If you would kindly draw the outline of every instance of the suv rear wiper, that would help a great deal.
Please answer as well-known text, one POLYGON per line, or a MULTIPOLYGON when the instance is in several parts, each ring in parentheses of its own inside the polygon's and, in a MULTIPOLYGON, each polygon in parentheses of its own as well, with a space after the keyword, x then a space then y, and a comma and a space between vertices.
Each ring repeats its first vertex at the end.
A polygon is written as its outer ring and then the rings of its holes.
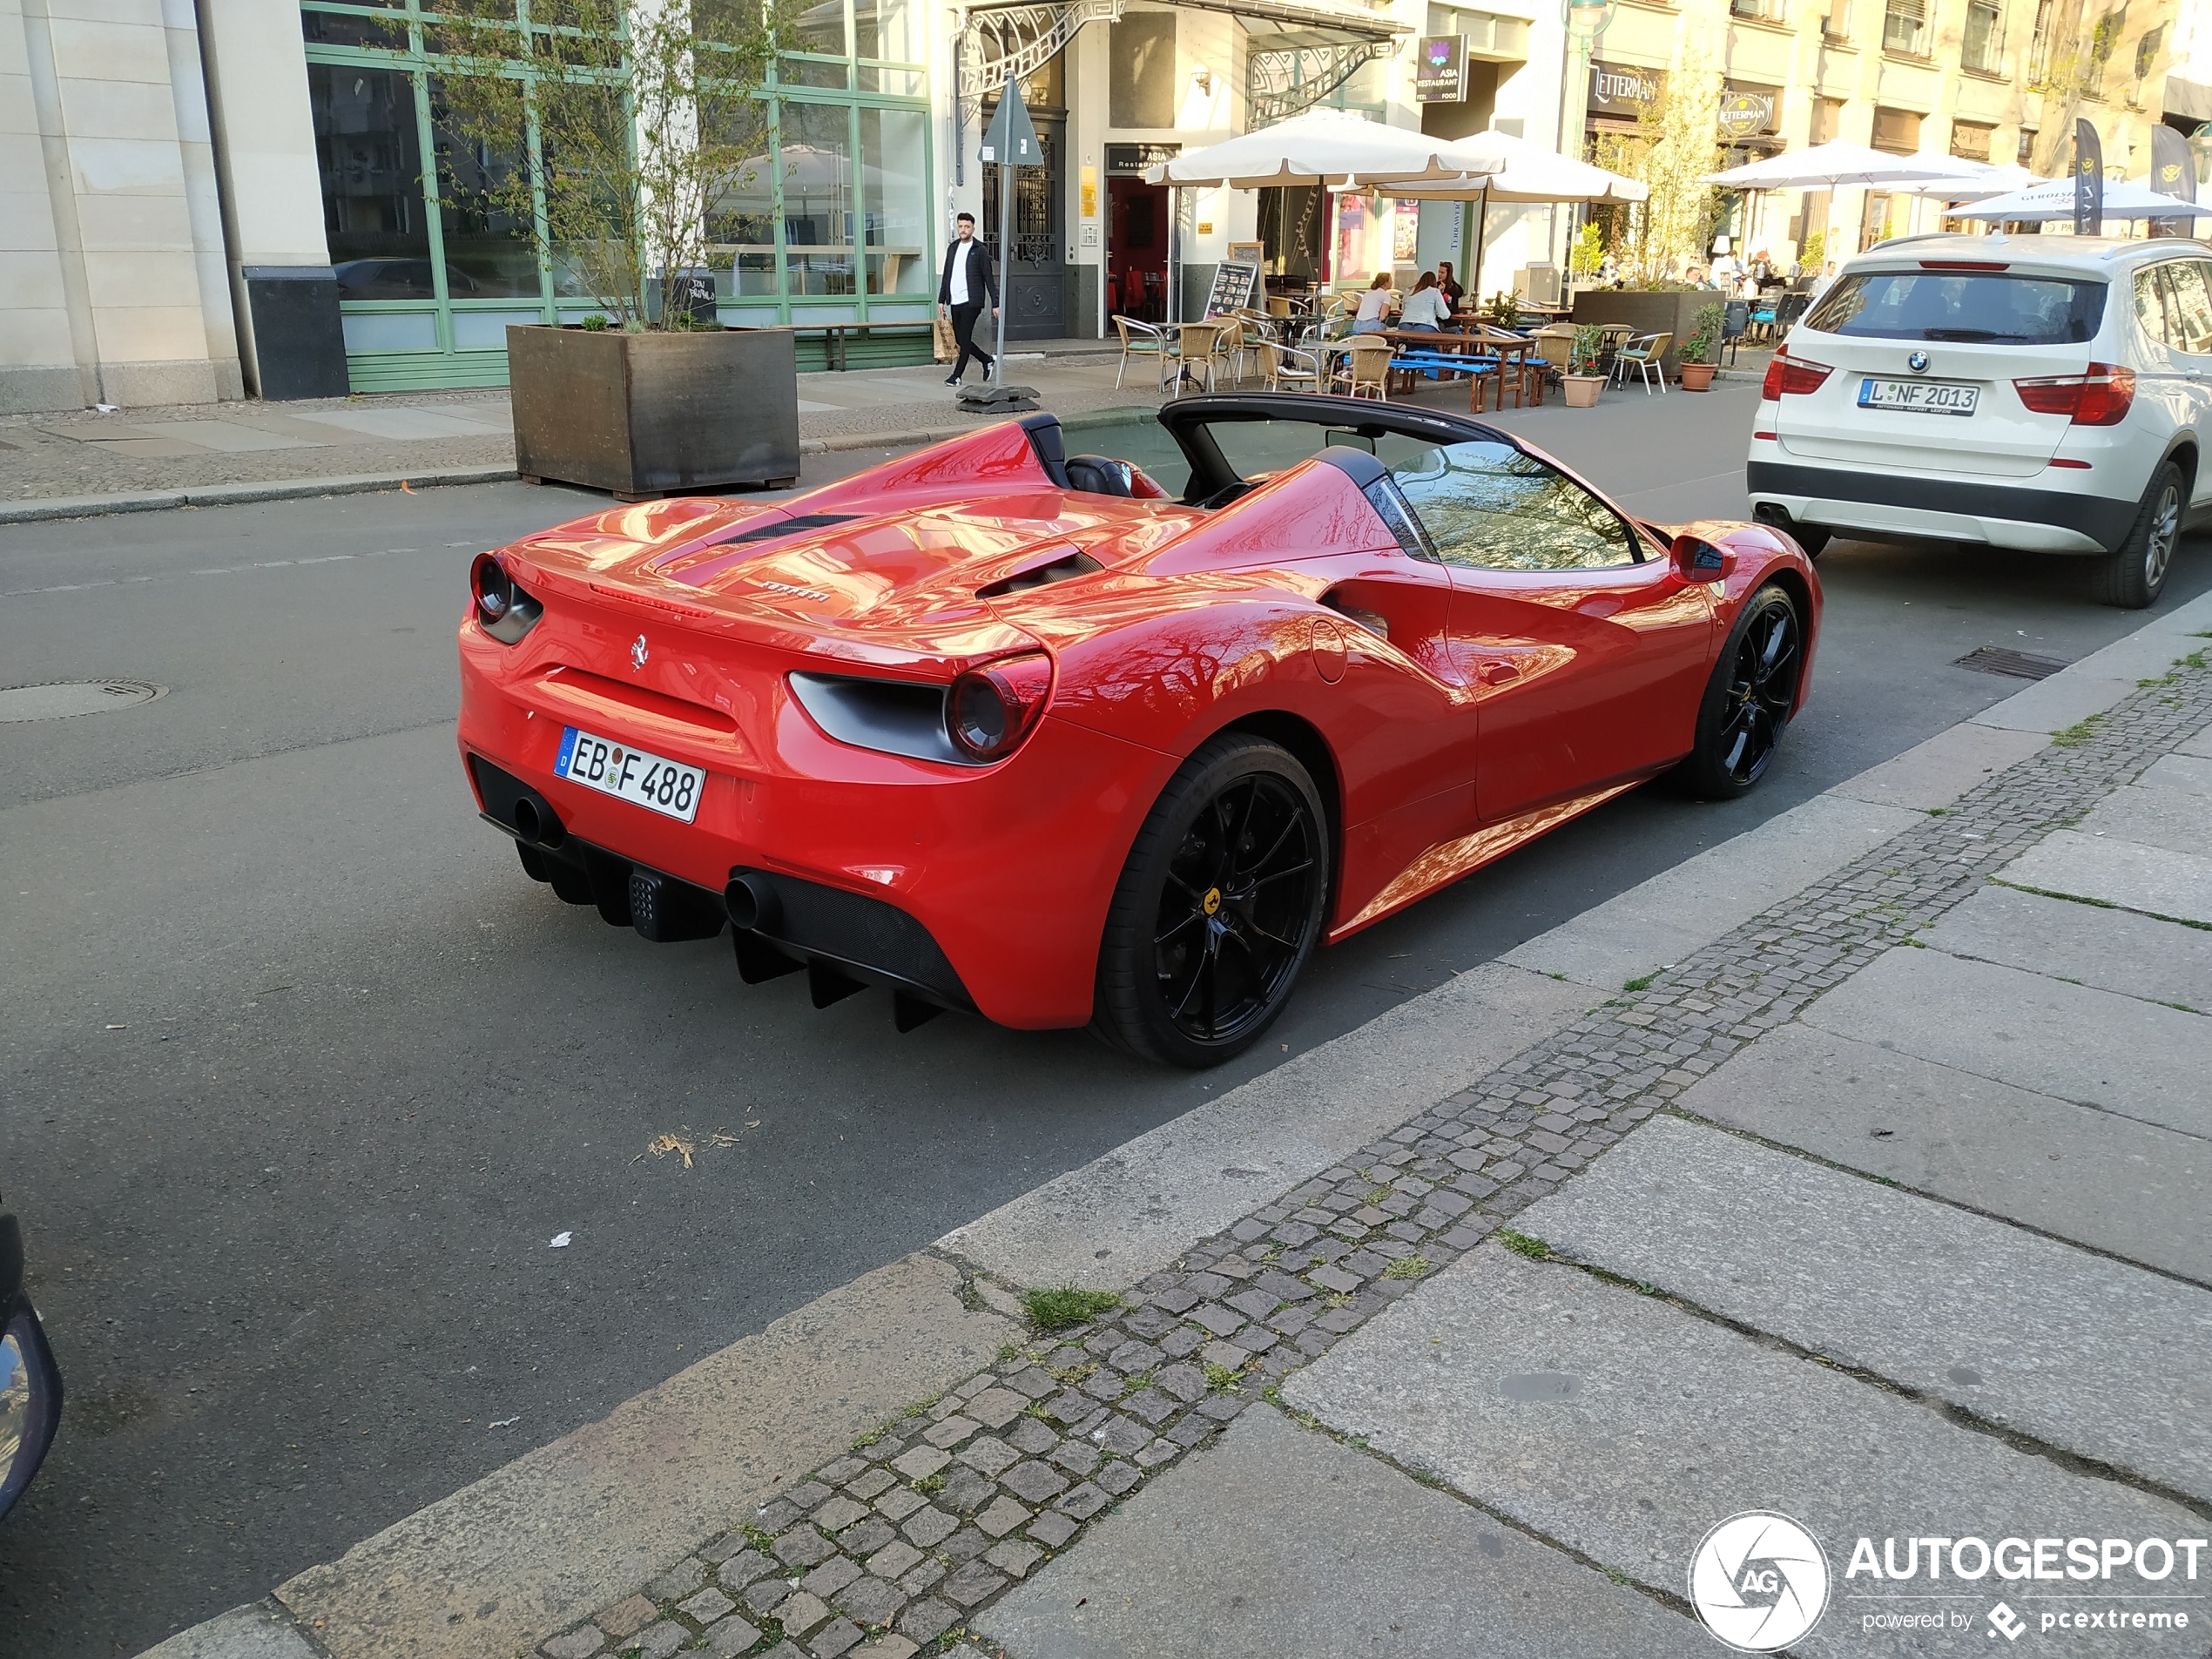
POLYGON ((2023 337, 1985 329, 1926 327, 1922 330, 1923 338, 1932 341, 1962 342, 1981 342, 2002 341, 2010 343, 2024 343, 2023 337))

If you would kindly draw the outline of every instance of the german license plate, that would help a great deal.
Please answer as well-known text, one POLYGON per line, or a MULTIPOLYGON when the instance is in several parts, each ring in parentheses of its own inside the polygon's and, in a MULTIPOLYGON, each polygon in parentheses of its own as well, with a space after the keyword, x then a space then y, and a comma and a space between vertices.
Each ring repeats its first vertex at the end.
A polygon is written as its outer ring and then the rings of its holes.
POLYGON ((694 821, 705 776, 704 770, 678 763, 613 739, 604 738, 574 727, 565 727, 555 769, 556 774, 575 783, 689 824, 694 821))
POLYGON ((1975 415, 1978 406, 1979 387, 1956 382, 1878 379, 1864 379, 1858 403, 1863 408, 1966 416, 1975 415))

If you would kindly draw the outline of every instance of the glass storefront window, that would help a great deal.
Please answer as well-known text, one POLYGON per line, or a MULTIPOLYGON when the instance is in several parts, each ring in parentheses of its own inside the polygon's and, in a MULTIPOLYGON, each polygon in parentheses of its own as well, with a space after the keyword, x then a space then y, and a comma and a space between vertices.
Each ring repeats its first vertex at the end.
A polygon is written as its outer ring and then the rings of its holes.
POLYGON ((927 236, 927 180, 923 172, 927 118, 922 111, 863 109, 860 115, 867 285, 869 293, 923 293, 934 284, 927 236))
POLYGON ((709 258, 718 295, 722 297, 773 296, 779 293, 775 244, 775 170, 766 125, 766 105, 755 101, 739 114, 739 130, 715 136, 743 158, 742 165, 708 213, 709 258))
POLYGON ((421 183, 421 160, 412 76, 404 71, 310 64, 308 71, 312 123, 316 135, 327 240, 342 300, 435 299, 427 212, 421 183))
POLYGON ((918 0, 855 0, 853 16, 858 57, 907 64, 926 63, 927 52, 922 8, 918 0))
POLYGON ((850 294, 855 292, 853 243, 853 179, 849 134, 850 111, 844 105, 786 103, 781 111, 779 165, 786 257, 791 292, 794 294, 850 294))
POLYGON ((528 158, 521 149, 499 149, 461 138, 445 130, 439 77, 430 82, 434 139, 438 161, 442 236, 448 293, 453 300, 541 295, 542 283, 528 211, 528 158), (518 185, 524 200, 514 199, 518 185))
POLYGON ((403 19, 388 19, 327 12, 303 12, 302 17, 303 38, 310 44, 351 46, 404 51, 410 50, 408 26, 403 19))

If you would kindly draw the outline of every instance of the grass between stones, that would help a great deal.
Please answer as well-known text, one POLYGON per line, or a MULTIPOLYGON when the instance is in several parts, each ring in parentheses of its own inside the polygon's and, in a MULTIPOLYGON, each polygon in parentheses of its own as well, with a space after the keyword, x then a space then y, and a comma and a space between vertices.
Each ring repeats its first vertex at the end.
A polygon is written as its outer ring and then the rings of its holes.
POLYGON ((1108 1312, 1123 1306, 1123 1298, 1116 1292, 1083 1290, 1069 1285, 1059 1288, 1030 1290, 1022 1296, 1023 1311, 1031 1326, 1042 1332, 1056 1332, 1089 1322, 1108 1312))

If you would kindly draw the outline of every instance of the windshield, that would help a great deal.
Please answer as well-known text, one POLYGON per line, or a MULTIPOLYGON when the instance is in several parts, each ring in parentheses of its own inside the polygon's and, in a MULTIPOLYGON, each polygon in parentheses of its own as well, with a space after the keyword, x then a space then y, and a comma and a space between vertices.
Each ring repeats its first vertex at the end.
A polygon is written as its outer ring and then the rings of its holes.
POLYGON ((1855 273, 1843 275, 1804 321, 1807 329, 1852 337, 2028 345, 2083 343, 2094 338, 2101 323, 2107 285, 2101 281, 2005 273, 1915 271, 1855 273))

